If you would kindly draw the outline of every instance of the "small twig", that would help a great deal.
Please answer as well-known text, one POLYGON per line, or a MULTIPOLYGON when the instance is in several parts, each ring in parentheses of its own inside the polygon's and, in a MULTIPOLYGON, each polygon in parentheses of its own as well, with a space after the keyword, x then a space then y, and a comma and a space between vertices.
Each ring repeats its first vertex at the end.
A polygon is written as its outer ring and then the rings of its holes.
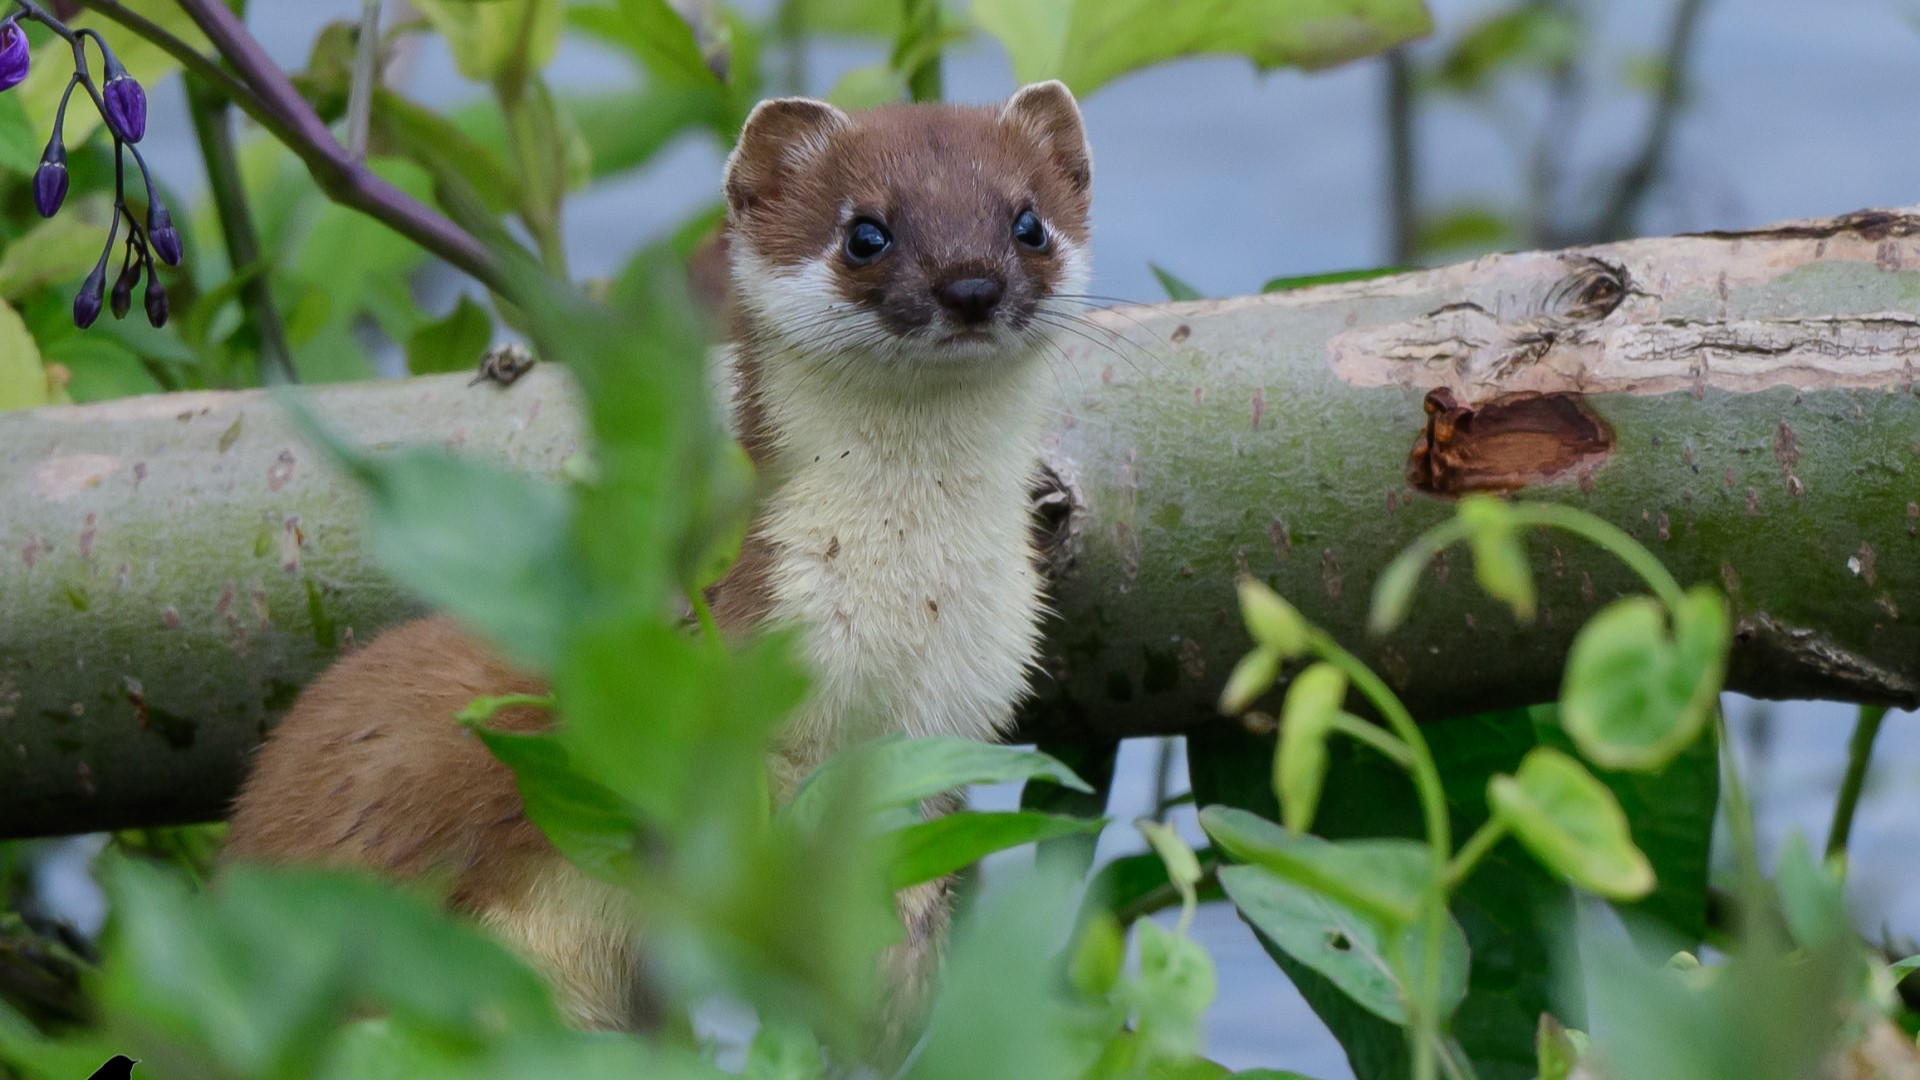
POLYGON ((1846 854, 1853 820, 1864 786, 1877 736, 1888 711, 1887 706, 1859 706, 1858 718, 1850 740, 1848 764, 1837 798, 1826 846, 1826 856, 1829 860, 1846 854))
MULTIPOLYGON (((237 274, 261 261, 259 242, 233 142, 228 106, 214 89, 191 74, 186 79, 190 115, 199 142, 228 257, 230 273, 237 274)), ((263 386, 298 382, 283 321, 264 275, 247 275, 238 291, 257 335, 259 375, 263 386)))
POLYGON ((371 105, 378 74, 377 67, 381 0, 363 0, 347 110, 347 149, 349 157, 356 162, 365 161, 369 140, 371 105))

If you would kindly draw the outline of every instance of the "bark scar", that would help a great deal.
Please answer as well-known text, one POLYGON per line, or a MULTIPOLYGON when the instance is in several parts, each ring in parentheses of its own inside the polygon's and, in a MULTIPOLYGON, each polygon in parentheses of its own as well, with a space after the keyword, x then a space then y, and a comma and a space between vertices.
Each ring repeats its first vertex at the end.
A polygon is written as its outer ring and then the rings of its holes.
POLYGON ((1428 392, 1424 404, 1427 420, 1413 447, 1408 466, 1408 480, 1416 489, 1443 496, 1480 491, 1507 491, 1549 483, 1575 475, 1588 475, 1611 455, 1615 442, 1612 430, 1577 394, 1527 392, 1505 395, 1476 406, 1462 406, 1449 389, 1442 387, 1428 392))

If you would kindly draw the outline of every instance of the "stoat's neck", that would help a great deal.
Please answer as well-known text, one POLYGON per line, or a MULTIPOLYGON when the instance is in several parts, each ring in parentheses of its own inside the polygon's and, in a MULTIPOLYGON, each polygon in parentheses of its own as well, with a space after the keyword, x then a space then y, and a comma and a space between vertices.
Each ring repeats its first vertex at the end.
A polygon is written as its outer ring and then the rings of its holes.
POLYGON ((1041 365, 1037 358, 1003 359, 964 378, 905 380, 798 355, 760 356, 755 397, 762 427, 762 470, 774 484, 754 531, 765 558, 766 617, 801 627, 816 677, 812 698, 783 733, 783 755, 797 776, 847 741, 889 731, 990 737, 1009 721, 1013 703, 1023 694, 1037 638, 1040 597, 1029 532, 1029 494, 1042 418, 1041 365))

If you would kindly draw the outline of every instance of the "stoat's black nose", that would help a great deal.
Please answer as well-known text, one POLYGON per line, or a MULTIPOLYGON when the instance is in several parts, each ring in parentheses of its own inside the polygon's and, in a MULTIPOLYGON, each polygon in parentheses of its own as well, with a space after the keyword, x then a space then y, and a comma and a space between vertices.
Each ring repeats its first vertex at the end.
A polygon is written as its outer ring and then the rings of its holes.
POLYGON ((967 323, 981 323, 989 318, 1002 297, 1004 289, 1000 282, 987 278, 963 278, 942 283, 934 289, 938 302, 961 321, 967 323))

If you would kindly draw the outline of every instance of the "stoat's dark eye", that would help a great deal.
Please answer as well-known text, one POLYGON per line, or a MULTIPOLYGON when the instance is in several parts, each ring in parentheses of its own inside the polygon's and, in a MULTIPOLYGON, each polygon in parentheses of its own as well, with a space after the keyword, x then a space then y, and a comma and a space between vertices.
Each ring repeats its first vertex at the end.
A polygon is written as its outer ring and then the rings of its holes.
POLYGON ((1036 214, 1030 210, 1024 210, 1015 219, 1012 232, 1015 239, 1024 246, 1037 250, 1043 250, 1048 246, 1049 236, 1044 226, 1036 214))
POLYGON ((845 244, 845 251, 850 260, 856 263, 869 263, 886 251, 892 245, 892 237, 885 227, 869 219, 861 219, 854 222, 849 230, 845 244))

